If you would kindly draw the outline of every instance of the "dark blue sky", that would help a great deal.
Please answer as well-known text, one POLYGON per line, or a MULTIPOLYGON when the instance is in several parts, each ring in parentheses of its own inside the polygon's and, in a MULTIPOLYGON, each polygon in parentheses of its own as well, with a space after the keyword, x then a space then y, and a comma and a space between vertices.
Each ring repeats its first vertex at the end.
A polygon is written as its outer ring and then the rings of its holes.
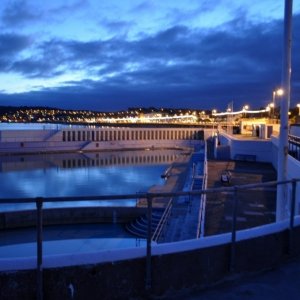
MULTIPOLYGON (((45 1, 31 0, 2 0, 0 4, 0 105, 23 105, 48 106, 75 109, 90 109, 104 111, 125 109, 129 107, 144 106, 225 110, 229 102, 233 101, 235 110, 239 110, 243 105, 247 104, 254 109, 267 106, 272 100, 272 91, 281 85, 282 61, 284 1, 262 0, 218 0, 214 1, 202 0, 173 1, 109 0, 98 1, 94 0, 45 1)), ((300 36, 296 30, 300 27, 300 1, 294 1, 292 72, 292 84, 291 107, 300 102, 300 36)))

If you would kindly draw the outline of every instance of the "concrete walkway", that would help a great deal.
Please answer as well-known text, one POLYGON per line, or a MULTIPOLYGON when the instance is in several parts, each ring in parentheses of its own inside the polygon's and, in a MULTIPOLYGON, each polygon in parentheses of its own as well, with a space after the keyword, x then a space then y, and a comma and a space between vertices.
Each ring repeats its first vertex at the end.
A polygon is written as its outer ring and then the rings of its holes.
MULTIPOLYGON (((226 161, 210 160, 208 163, 208 179, 207 188, 217 188, 227 186, 235 186, 260 183, 276 180, 276 172, 271 164, 266 163, 239 161, 226 161), (222 171, 229 171, 232 177, 229 184, 222 184, 220 179, 222 171)), ((274 222, 275 218, 276 196, 276 186, 243 191, 239 191, 237 195, 238 203, 237 229, 239 230, 264 224, 274 222)), ((205 225, 205 235, 212 235, 231 231, 232 224, 233 202, 233 193, 227 192, 221 192, 223 193, 207 194, 205 225)))
POLYGON ((163 298, 164 299, 175 300, 179 299, 194 300, 217 300, 221 299, 232 300, 239 300, 243 299, 250 300, 265 300, 269 299, 276 300, 296 300, 300 299, 300 257, 291 261, 281 265, 274 269, 258 273, 238 275, 216 285, 204 290, 187 290, 178 292, 163 298))
MULTIPOLYGON (((210 160, 208 163, 208 177, 207 188, 216 188, 225 186, 220 182, 220 178, 222 171, 226 170, 230 171, 232 175, 230 183, 226 186, 230 186, 259 183, 276 180, 276 173, 271 164, 254 162, 210 160)), ((269 187, 245 191, 239 191, 238 196, 239 201, 238 208, 238 216, 237 229, 243 229, 269 223, 275 220, 276 187, 269 187)), ((179 197, 174 199, 172 213, 165 235, 161 242, 171 242, 196 238, 197 231, 200 197, 179 197)), ((231 231, 232 223, 233 201, 233 193, 222 193, 207 194, 204 235, 212 235, 231 231)), ((172 185, 177 188, 183 187, 185 181, 190 175, 190 170, 186 169, 180 176, 177 174, 178 185, 172 185)))

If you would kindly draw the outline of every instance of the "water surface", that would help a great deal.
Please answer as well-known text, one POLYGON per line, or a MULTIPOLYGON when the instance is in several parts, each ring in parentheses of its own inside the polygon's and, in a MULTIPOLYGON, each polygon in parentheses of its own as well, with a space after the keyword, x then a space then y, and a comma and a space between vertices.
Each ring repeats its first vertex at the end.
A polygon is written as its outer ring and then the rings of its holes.
MULTIPOLYGON (((82 153, 54 154, 11 156, 0 156, 0 198, 7 198, 55 197, 73 196, 86 196, 109 195, 134 194, 140 192, 144 192, 154 185, 163 185, 164 181, 161 177, 167 167, 181 153, 176 150, 155 150, 151 151, 126 151, 102 152, 86 154, 82 153)), ((136 199, 126 200, 105 201, 100 203, 100 201, 77 202, 76 206, 102 205, 106 206, 116 205, 131 206, 135 205, 136 199)), ((36 207, 34 204, 0 204, 0 210, 10 210, 36 207)), ((68 206, 74 206, 74 202, 70 203, 62 203, 59 205, 68 206)), ((47 203, 45 207, 53 207, 59 204, 47 203)))

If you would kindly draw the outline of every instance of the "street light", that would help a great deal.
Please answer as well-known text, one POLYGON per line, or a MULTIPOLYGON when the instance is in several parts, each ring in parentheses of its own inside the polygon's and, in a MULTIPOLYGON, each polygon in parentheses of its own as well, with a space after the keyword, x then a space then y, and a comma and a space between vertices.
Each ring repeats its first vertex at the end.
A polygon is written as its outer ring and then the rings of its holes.
POLYGON ((276 91, 276 95, 281 96, 284 94, 284 90, 281 88, 280 88, 276 91))
POLYGON ((275 111, 274 107, 274 103, 271 103, 267 106, 269 107, 270 115, 272 112, 272 118, 274 118, 275 111))
POLYGON ((245 114, 246 117, 246 111, 249 109, 249 105, 244 105, 242 109, 242 110, 245 114))
POLYGON ((272 108, 273 106, 273 117, 275 114, 275 109, 276 105, 275 104, 276 100, 276 96, 283 96, 284 92, 285 91, 281 88, 279 88, 273 91, 273 98, 272 100, 273 104, 272 108))
POLYGON ((213 135, 214 133, 214 129, 215 119, 215 115, 217 112, 216 108, 215 110, 214 108, 212 111, 212 116, 214 116, 213 121, 213 135))

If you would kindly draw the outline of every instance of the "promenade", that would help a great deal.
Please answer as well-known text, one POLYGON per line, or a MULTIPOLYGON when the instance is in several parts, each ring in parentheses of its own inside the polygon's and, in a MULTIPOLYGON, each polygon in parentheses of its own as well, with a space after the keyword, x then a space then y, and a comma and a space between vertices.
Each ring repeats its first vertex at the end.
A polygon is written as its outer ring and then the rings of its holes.
MULTIPOLYGON (((248 299, 251 300, 263 300, 267 299, 280 300, 286 299, 293 300, 299 299, 300 291, 300 258, 296 258, 271 269, 259 272, 240 274, 232 274, 223 280, 203 289, 189 289, 177 291, 166 295, 163 299, 175 300, 179 299, 194 300, 217 300, 221 299, 232 300, 248 299)), ((231 172, 232 177, 229 186, 264 182, 276 180, 276 172, 270 164, 253 162, 208 160, 208 188, 216 188, 225 186, 220 182, 220 176, 223 170, 227 170, 231 172)), ((262 189, 243 192, 239 191, 238 196, 238 220, 237 225, 238 229, 256 226, 275 221, 276 190, 274 186, 262 189)), ((218 194, 208 194, 207 198, 206 209, 205 235, 210 235, 231 231, 232 211, 232 194, 228 193, 220 193, 218 194)), ((183 227, 189 226, 194 229, 193 223, 195 220, 192 213, 196 203, 193 203, 181 208, 181 214, 173 214, 170 226, 177 225, 173 232, 172 238, 177 235, 178 236, 189 238, 192 233, 183 227)))
POLYGON ((292 300, 298 300, 300 293, 300 258, 295 259, 280 265, 273 269, 267 270, 257 273, 237 275, 207 288, 204 291, 199 289, 179 291, 171 295, 164 297, 165 300, 177 300, 181 299, 190 300, 218 300, 222 299, 231 300, 240 300, 244 299, 251 300, 265 300, 269 299, 276 300, 283 300, 287 299, 292 300))
MULTIPOLYGON (((236 161, 230 161, 208 160, 208 175, 207 188, 218 188, 226 186, 234 186, 259 183, 276 180, 276 173, 272 165, 267 163, 236 161), (231 180, 229 184, 222 184, 220 178, 223 170, 231 171, 231 180)), ((238 209, 237 228, 238 230, 261 225, 275 221, 276 187, 267 187, 254 190, 239 191, 237 195, 238 199, 238 209)), ((198 219, 198 212, 201 198, 197 197, 186 198, 182 197, 178 197, 173 199, 173 205, 172 214, 162 242, 171 242, 196 238, 198 219)), ((207 194, 204 235, 207 236, 231 231, 233 207, 233 192, 221 192, 217 193, 207 194)), ((176 184, 173 182, 173 191, 183 187, 185 182, 189 180, 190 171, 187 167, 179 176, 177 173, 176 184)))

